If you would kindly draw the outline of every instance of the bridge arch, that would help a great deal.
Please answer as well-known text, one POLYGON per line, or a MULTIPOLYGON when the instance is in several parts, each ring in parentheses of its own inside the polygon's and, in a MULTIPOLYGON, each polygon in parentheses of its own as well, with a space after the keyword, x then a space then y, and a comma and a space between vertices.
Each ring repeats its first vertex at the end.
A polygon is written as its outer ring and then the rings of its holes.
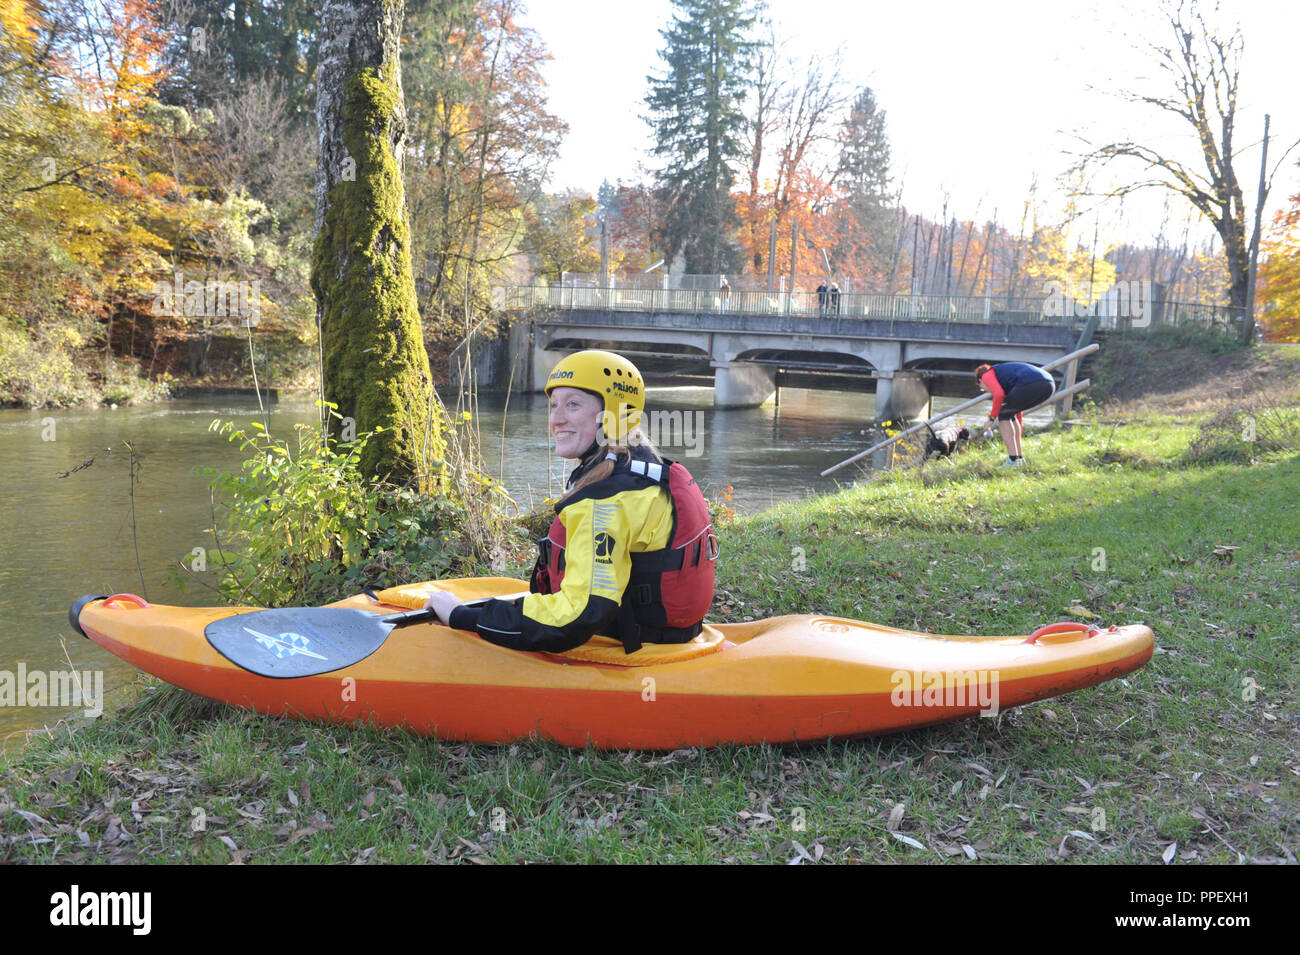
POLYGON ((649 310, 644 302, 607 306, 533 307, 510 338, 527 349, 529 374, 534 390, 542 390, 548 370, 567 353, 583 348, 604 348, 628 355, 651 381, 704 383, 713 379, 715 404, 721 407, 759 405, 775 392, 779 384, 798 387, 872 389, 876 392, 877 417, 912 418, 925 412, 932 394, 960 397, 975 394, 970 372, 979 361, 1017 360, 1040 364, 1068 350, 1078 335, 1072 326, 1035 319, 1023 322, 945 312, 938 317, 911 310, 905 315, 828 317, 792 307, 778 312, 752 312, 740 307, 745 302, 735 297, 731 311, 702 303, 698 309, 649 310), (791 380, 797 375, 807 376, 808 382, 791 380))
POLYGON ((587 349, 600 349, 618 353, 633 361, 649 385, 687 384, 705 387, 713 385, 713 376, 708 349, 701 343, 674 341, 642 341, 631 335, 617 340, 592 336, 577 336, 570 334, 556 334, 546 340, 539 336, 537 356, 539 361, 535 371, 544 378, 550 368, 566 354, 587 349))

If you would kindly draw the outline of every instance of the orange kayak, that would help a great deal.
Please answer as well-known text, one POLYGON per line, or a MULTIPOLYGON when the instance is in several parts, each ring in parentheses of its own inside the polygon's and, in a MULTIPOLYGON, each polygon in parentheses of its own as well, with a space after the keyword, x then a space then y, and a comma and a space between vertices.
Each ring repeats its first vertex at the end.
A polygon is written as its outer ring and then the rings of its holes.
MULTIPOLYGON (((287 679, 260 676, 229 661, 204 638, 207 625, 257 608, 192 608, 151 605, 132 594, 78 601, 71 618, 78 631, 137 668, 198 694, 267 714, 330 722, 366 722, 446 739, 492 743, 539 737, 571 746, 660 750, 731 743, 794 743, 886 733, 996 712, 1110 680, 1143 666, 1153 654, 1154 636, 1147 626, 1096 628, 1081 624, 1056 624, 1033 635, 1002 637, 950 636, 911 632, 844 618, 803 614, 708 627, 692 644, 647 648, 630 658, 601 636, 572 654, 524 653, 491 645, 474 634, 424 622, 395 630, 368 656, 337 671, 287 679)), ((387 615, 421 603, 431 584, 386 590, 375 600, 362 594, 329 606, 387 615)), ((518 593, 527 586, 516 579, 484 578, 438 582, 464 600, 518 593)))

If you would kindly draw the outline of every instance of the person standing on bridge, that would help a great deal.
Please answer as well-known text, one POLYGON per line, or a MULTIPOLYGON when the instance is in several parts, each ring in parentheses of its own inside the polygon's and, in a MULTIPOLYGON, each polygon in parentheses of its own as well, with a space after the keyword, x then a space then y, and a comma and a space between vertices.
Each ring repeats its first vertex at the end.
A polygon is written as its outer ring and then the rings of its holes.
POLYGON ((731 287, 724 273, 721 277, 720 286, 720 310, 724 312, 728 310, 731 293, 731 287))
POLYGON ((568 355, 554 367, 544 388, 550 402, 549 427, 558 455, 578 462, 558 503, 548 535, 539 541, 540 553, 530 580, 530 595, 510 600, 493 599, 478 607, 463 606, 451 593, 439 591, 426 603, 449 627, 476 632, 490 643, 521 651, 563 652, 579 646, 598 634, 618 639, 629 654, 645 643, 687 643, 699 634, 713 598, 717 547, 705 498, 685 467, 661 457, 640 427, 645 403, 644 378, 629 360, 607 351, 589 350, 568 355))
POLYGON ((1019 362, 1008 362, 994 365, 980 364, 973 373, 980 388, 993 396, 993 404, 989 416, 989 422, 996 421, 1009 458, 1000 466, 1007 467, 1018 467, 1024 464, 1022 445, 1023 427, 1023 411, 1035 407, 1051 397, 1055 389, 1054 379, 1045 371, 1033 365, 1019 362))
POLYGON ((837 283, 832 281, 829 288, 828 293, 831 314, 838 317, 840 310, 841 291, 837 283))

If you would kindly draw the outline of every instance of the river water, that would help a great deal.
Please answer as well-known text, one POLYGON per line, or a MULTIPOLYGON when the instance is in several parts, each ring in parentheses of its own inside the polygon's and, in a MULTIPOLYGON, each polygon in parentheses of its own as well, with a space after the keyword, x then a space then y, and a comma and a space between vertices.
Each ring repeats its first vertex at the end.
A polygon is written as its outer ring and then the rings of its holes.
MULTIPOLYGON (((159 604, 206 605, 216 603, 214 594, 194 582, 182 592, 169 580, 170 570, 190 561, 195 548, 212 547, 213 506, 207 479, 197 468, 236 469, 242 457, 237 447, 208 429, 214 419, 234 421, 242 428, 264 418, 255 401, 189 399, 136 407, 42 411, 0 410, 0 628, 0 746, 12 748, 26 730, 51 724, 84 708, 32 704, 18 693, 22 672, 75 670, 101 676, 107 696, 136 677, 136 670, 71 631, 66 612, 73 598, 88 593, 136 592, 159 604), (140 463, 133 487, 126 441, 135 448, 140 463)), ((869 429, 875 405, 873 395, 783 389, 778 406, 736 410, 713 410, 711 388, 650 389, 647 424, 665 456, 684 462, 711 498, 730 485, 735 509, 748 512, 837 487, 836 478, 820 478, 818 472, 866 447, 875 436, 869 429)), ((478 414, 485 470, 501 479, 512 496, 525 510, 562 486, 569 462, 548 456, 545 397, 515 394, 505 410, 503 395, 481 395, 478 414)), ((269 408, 265 418, 273 435, 291 437, 295 425, 318 420, 311 399, 294 397, 269 408)), ((835 476, 847 484, 857 472, 849 467, 835 476)), ((957 403, 939 399, 935 411, 957 403)))

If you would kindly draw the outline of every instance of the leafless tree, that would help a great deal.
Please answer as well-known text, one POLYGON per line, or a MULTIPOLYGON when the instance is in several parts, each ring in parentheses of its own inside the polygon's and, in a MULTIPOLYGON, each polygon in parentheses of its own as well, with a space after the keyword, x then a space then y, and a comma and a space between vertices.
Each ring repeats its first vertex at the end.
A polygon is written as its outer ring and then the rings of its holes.
MULTIPOLYGON (((1186 122, 1195 135, 1205 167, 1203 174, 1153 146, 1131 141, 1114 142, 1090 149, 1079 161, 1075 170, 1095 173, 1115 162, 1143 163, 1142 177, 1101 194, 1116 198, 1147 188, 1167 189, 1182 196, 1210 221, 1219 235, 1229 277, 1229 305, 1246 311, 1250 262, 1244 200, 1234 163, 1241 154, 1234 150, 1241 62, 1244 44, 1239 26, 1225 36, 1207 23, 1195 0, 1181 0, 1164 5, 1169 40, 1149 44, 1164 75, 1172 82, 1172 92, 1154 96, 1129 92, 1122 94, 1129 101, 1148 105, 1186 122)), ((1257 203, 1264 205, 1275 171, 1299 141, 1285 150, 1266 179, 1257 203)), ((1252 316, 1246 314, 1243 335, 1251 336, 1252 316)))
POLYGON ((800 175, 806 172, 829 184, 832 177, 831 164, 823 161, 824 168, 810 169, 821 145, 833 143, 836 117, 847 107, 849 96, 840 75, 843 54, 838 50, 826 56, 812 56, 803 68, 785 54, 785 49, 769 26, 769 37, 759 51, 755 65, 748 115, 749 156, 746 172, 752 208, 746 224, 754 254, 751 264, 757 272, 764 260, 759 250, 767 250, 766 231, 769 222, 775 220, 781 230, 788 224, 792 204, 796 201, 800 175), (771 175, 770 186, 762 180, 763 171, 771 175))

